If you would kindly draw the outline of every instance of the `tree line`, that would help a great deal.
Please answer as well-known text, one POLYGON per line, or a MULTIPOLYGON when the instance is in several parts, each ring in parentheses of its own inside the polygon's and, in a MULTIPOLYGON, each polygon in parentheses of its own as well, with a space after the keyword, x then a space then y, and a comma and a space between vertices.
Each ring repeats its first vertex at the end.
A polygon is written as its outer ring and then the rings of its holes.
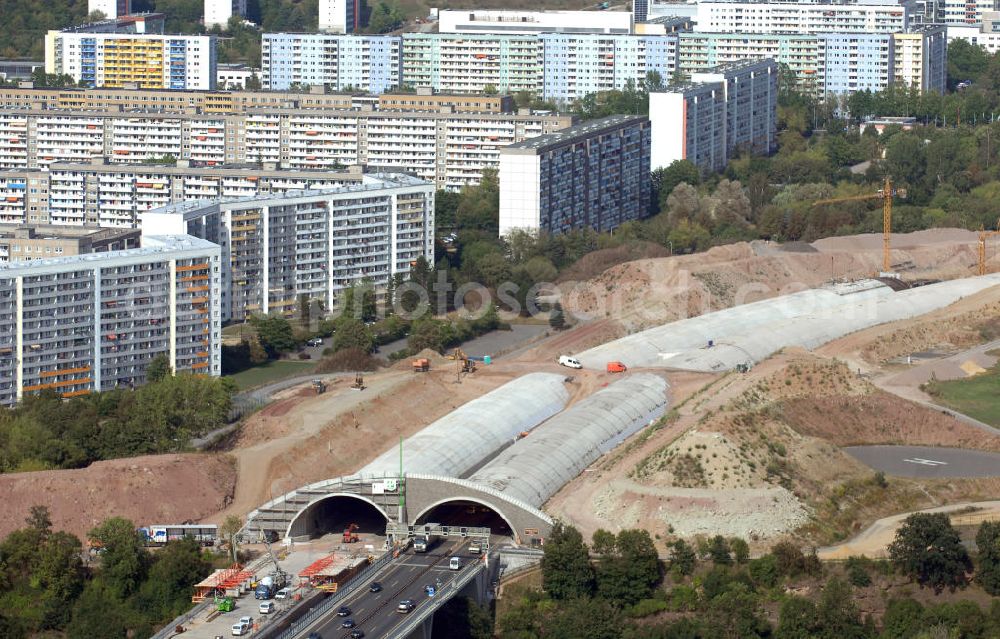
POLYGON ((985 611, 972 597, 923 605, 909 596, 905 581, 937 593, 979 587, 992 596, 1000 595, 1000 522, 987 522, 980 527, 976 539, 979 550, 974 563, 945 514, 915 514, 907 518, 889 549, 890 559, 877 561, 853 556, 841 565, 823 563, 791 542, 776 543, 769 553, 751 559, 745 540, 716 536, 692 542, 677 540, 667 543, 669 559, 660 561, 655 542, 645 530, 596 531, 589 546, 575 528, 557 522, 544 547, 541 590, 517 588, 508 591, 512 600, 496 620, 500 639, 596 639, 624 637, 630 639, 756 639, 930 639, 937 637, 988 638, 1000 634, 1000 600, 993 600, 985 611), (863 612, 858 602, 859 589, 893 586, 887 593, 882 618, 863 612))
POLYGON ((204 434, 225 424, 231 403, 232 386, 227 380, 183 373, 171 376, 166 358, 161 355, 154 359, 147 371, 148 383, 134 390, 119 389, 66 399, 51 390, 26 395, 16 407, 0 409, 0 472, 16 472, 84 467, 95 461, 146 454, 173 452, 187 449, 190 438, 204 434))
POLYGON ((118 516, 106 519, 88 533, 88 547, 98 549, 97 553, 89 553, 79 538, 65 531, 53 531, 49 511, 44 506, 34 506, 23 527, 9 534, 0 544, 0 635, 6 639, 20 639, 32 636, 64 636, 70 639, 117 639, 150 637, 156 629, 190 608, 194 585, 210 574, 214 565, 225 566, 228 559, 224 554, 207 553, 190 537, 168 543, 154 554, 146 550, 133 522, 118 516))

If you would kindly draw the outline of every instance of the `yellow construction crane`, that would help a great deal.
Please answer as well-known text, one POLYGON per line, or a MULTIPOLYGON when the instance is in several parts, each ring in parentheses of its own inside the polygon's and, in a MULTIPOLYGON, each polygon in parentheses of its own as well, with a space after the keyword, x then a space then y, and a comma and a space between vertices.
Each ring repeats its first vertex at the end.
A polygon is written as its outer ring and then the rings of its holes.
POLYGON ((816 206, 841 202, 879 199, 883 200, 883 272, 889 272, 891 268, 891 237, 892 207, 894 197, 906 198, 906 189, 894 189, 891 178, 885 177, 884 186, 875 193, 845 197, 825 199, 814 202, 812 206, 816 206))
POLYGON ((986 275, 986 242, 989 237, 996 235, 1000 235, 1000 219, 998 219, 997 226, 997 230, 992 230, 988 231, 982 228, 980 229, 979 234, 978 259, 978 275, 986 275))

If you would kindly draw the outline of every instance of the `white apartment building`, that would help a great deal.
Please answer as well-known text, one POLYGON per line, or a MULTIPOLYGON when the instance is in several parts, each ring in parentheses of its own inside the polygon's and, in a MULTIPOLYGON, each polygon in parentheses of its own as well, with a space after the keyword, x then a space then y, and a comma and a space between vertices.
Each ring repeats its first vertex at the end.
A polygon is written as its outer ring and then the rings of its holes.
MULTIPOLYGON (((382 170, 403 171, 437 183, 438 187, 456 190, 479 182, 483 169, 499 166, 499 151, 503 146, 571 126, 573 117, 553 114, 453 112, 455 108, 434 106, 425 111, 382 111, 366 109, 262 109, 239 115, 198 115, 13 109, 0 112, 0 169, 38 169, 62 163, 87 163, 100 159, 111 164, 128 165, 150 160, 180 160, 190 162, 193 170, 245 163, 269 163, 284 168, 308 171, 341 169, 357 164, 382 170)), ((64 195, 51 195, 60 202, 82 201, 84 193, 75 193, 69 184, 64 195)))
POLYGON ((149 89, 214 89, 216 85, 216 38, 212 36, 178 36, 150 34, 82 33, 50 31, 45 37, 46 73, 68 75, 83 86, 120 88, 126 85, 149 89))
POLYGON ((318 26, 320 31, 332 33, 352 33, 358 30, 361 10, 359 0, 319 0, 318 11, 318 26))
POLYGON ((227 201, 207 201, 176 204, 142 214, 143 235, 187 231, 222 245, 223 320, 241 320, 254 313, 293 313, 302 297, 323 302, 326 308, 332 308, 339 293, 366 278, 382 289, 394 275, 406 275, 420 256, 433 261, 434 213, 434 185, 406 175, 366 176, 362 183, 329 190, 292 192, 275 196, 227 201))
POLYGON ((174 372, 191 372, 219 376, 221 372, 221 248, 216 244, 186 235, 143 237, 143 248, 0 264, 0 405, 13 406, 27 394, 50 389, 67 398, 122 387, 133 387, 144 383, 146 367, 156 355, 166 354, 174 372))
POLYGON ((256 76, 258 83, 261 79, 261 70, 252 68, 242 64, 221 64, 217 64, 216 85, 219 90, 244 90, 251 79, 256 76))
POLYGON ((262 37, 262 85, 264 89, 276 91, 289 89, 293 84, 327 86, 335 91, 352 90, 378 94, 388 92, 399 87, 401 83, 402 40, 397 36, 267 33, 262 37))
POLYGON ((102 13, 107 19, 113 19, 129 15, 131 12, 131 0, 88 0, 88 15, 98 11, 102 13))
POLYGON ((633 32, 633 22, 632 13, 627 11, 532 11, 510 10, 446 10, 438 11, 438 33, 524 34, 557 33, 629 34, 633 32))
POLYGON ((996 0, 939 0, 939 9, 943 14, 944 22, 949 25, 957 25, 976 26, 984 23, 984 13, 1000 11, 1000 1, 996 0))
POLYGON ((974 45, 983 47, 988 53, 993 54, 1000 50, 1000 12, 983 12, 983 22, 977 26, 948 24, 946 28, 948 42, 958 39, 963 39, 974 45))
POLYGON ((730 157, 744 151, 760 155, 771 154, 777 147, 778 65, 773 59, 752 60, 720 66, 710 71, 692 74, 691 83, 721 84, 725 103, 726 125, 724 129, 726 152, 730 157))
POLYGON ((211 27, 216 26, 224 28, 227 26, 229 19, 233 16, 245 17, 247 13, 247 0, 204 0, 203 22, 206 27, 211 27))
POLYGON ((749 34, 756 33, 791 34, 832 33, 890 33, 904 31, 910 28, 913 15, 917 13, 914 0, 866 0, 842 4, 830 2, 773 2, 754 0, 703 0, 697 5, 696 30, 700 32, 749 34))

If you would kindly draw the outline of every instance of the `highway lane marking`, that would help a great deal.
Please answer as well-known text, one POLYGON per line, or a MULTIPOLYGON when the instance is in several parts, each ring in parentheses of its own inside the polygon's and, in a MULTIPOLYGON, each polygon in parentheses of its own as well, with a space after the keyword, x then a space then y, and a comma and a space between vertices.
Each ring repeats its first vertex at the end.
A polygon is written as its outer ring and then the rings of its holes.
POLYGON ((907 458, 902 461, 910 463, 931 466, 935 466, 948 465, 948 463, 943 461, 923 459, 924 458, 907 458))

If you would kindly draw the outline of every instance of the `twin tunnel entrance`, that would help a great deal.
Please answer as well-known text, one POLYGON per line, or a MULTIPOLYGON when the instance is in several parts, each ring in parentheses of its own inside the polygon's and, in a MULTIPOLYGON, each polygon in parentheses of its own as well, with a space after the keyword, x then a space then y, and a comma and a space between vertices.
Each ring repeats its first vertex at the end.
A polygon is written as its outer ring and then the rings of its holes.
MULTIPOLYGON (((361 534, 384 535, 389 516, 377 506, 363 497, 348 495, 333 495, 318 500, 301 511, 291 524, 290 532, 293 537, 306 536, 313 538, 329 534, 341 534, 353 524, 357 526, 354 532, 361 534)), ((513 537, 513 530, 503 516, 491 507, 472 500, 454 499, 435 504, 417 515, 414 524, 432 523, 450 526, 487 527, 494 535, 513 537)))

